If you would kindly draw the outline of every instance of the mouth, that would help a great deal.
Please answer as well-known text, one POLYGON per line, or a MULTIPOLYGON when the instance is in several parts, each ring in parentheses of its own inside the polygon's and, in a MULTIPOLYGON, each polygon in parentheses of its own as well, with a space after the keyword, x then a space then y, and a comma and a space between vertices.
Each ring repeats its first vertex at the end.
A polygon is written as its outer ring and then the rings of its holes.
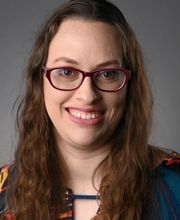
POLYGON ((103 118, 104 114, 104 112, 103 111, 95 110, 91 109, 93 110, 84 110, 73 108, 67 108, 68 113, 70 114, 71 118, 73 121, 81 124, 85 123, 86 124, 97 124, 101 122, 103 118))

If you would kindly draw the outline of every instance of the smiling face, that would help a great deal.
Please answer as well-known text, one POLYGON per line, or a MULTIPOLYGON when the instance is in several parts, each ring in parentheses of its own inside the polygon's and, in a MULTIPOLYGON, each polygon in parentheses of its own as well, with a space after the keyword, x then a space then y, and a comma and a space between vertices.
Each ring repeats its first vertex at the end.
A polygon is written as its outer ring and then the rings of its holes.
MULTIPOLYGON (((54 126, 58 141, 60 147, 69 146, 81 149, 92 149, 102 147, 106 145, 111 146, 114 140, 113 134, 121 119, 124 109, 127 86, 123 87, 122 90, 115 92, 105 92, 97 90, 93 85, 90 77, 86 77, 83 83, 78 89, 71 91, 61 91, 52 87, 46 77, 44 75, 44 96, 47 112, 54 126)), ((101 22, 86 21, 79 19, 68 19, 61 24, 57 33, 50 44, 46 67, 59 67, 66 66, 80 69, 87 72, 105 68, 117 68, 121 66, 119 38, 116 29, 111 25, 101 22)))

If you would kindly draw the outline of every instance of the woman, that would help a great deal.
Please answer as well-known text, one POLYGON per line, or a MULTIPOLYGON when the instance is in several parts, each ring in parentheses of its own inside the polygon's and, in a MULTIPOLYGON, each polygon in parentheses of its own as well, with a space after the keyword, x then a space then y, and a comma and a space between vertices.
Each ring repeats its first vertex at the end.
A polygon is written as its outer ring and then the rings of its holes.
POLYGON ((21 103, 18 113, 19 143, 16 150, 14 164, 1 168, 1 219, 10 219, 23 220, 68 219, 87 220, 92 219, 101 220, 109 219, 113 220, 126 219, 178 219, 179 215, 177 190, 178 172, 178 156, 172 153, 168 154, 157 148, 148 145, 148 141, 151 125, 152 102, 150 88, 145 74, 142 55, 137 41, 134 34, 119 9, 111 3, 105 0, 71 0, 59 8, 49 19, 44 26, 38 37, 32 52, 27 70, 27 88, 25 96, 21 103))

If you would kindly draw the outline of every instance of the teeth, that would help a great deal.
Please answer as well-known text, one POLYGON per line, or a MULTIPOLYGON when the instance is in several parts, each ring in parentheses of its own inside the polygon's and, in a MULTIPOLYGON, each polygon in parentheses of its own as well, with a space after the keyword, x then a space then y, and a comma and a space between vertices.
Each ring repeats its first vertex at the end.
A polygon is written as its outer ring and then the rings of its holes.
POLYGON ((100 117, 100 113, 86 113, 82 112, 70 111, 71 114, 76 117, 88 120, 93 119, 100 117))
POLYGON ((82 114, 81 117, 82 119, 86 119, 86 115, 87 116, 89 115, 82 114))
POLYGON ((93 114, 90 116, 94 119, 96 116, 97 115, 93 114))

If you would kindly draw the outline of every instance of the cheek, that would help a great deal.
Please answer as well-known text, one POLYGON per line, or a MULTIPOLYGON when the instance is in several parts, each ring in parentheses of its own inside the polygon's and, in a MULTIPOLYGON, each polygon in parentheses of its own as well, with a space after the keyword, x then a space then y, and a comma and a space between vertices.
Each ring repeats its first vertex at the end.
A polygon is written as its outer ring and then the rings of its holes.
POLYGON ((108 106, 109 110, 109 122, 114 124, 116 126, 121 120, 123 116, 125 108, 126 100, 126 90, 122 90, 117 93, 113 94, 113 97, 112 95, 110 99, 109 97, 109 108, 108 106))
POLYGON ((55 114, 56 114, 57 109, 58 110, 60 110, 62 104, 63 104, 67 97, 65 96, 67 96, 64 92, 54 89, 46 79, 44 81, 44 99, 47 112, 50 115, 48 116, 55 114))
POLYGON ((46 78, 44 81, 44 97, 46 108, 47 108, 54 103, 54 104, 56 103, 58 99, 57 98, 57 93, 53 87, 52 89, 52 87, 48 81, 47 80, 46 78))
POLYGON ((113 109, 117 111, 120 110, 121 112, 121 109, 124 109, 126 101, 126 95, 127 91, 126 88, 124 89, 117 92, 118 93, 110 94, 110 96, 108 98, 107 103, 109 103, 109 106, 113 109))

